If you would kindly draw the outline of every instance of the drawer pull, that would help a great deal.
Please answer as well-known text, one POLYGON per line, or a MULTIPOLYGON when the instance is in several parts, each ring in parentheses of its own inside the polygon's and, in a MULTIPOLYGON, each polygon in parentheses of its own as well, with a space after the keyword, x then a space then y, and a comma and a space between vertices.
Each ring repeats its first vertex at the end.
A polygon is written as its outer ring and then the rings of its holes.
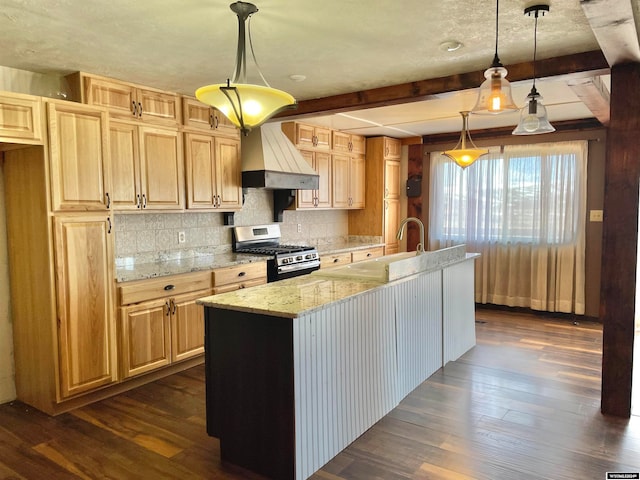
POLYGON ((242 271, 237 274, 239 275, 237 276, 242 277, 246 275, 246 272, 244 271, 242 271))
POLYGON ((368 252, 366 256, 368 257, 372 256, 372 253, 369 252, 369 254, 368 252))
POLYGON ((165 285, 164 288, 165 291, 170 291, 174 289, 176 287, 172 284, 167 284, 169 285, 165 285))
POLYGON ((338 263, 339 261, 339 259, 338 258, 334 258, 333 261, 333 263, 338 263))

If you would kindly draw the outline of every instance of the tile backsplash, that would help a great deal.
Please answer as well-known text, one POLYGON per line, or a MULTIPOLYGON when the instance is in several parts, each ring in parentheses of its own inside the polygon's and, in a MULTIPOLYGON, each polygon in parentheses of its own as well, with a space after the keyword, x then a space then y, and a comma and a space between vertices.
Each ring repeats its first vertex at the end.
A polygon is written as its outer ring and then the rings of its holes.
MULTIPOLYGON (((167 213, 137 212, 130 214, 117 214, 114 219, 115 233, 116 263, 122 265, 130 262, 145 263, 204 255, 231 252, 231 227, 223 224, 223 214, 216 212, 197 212, 167 213), (179 244, 179 232, 184 232, 185 242, 179 244)), ((284 210, 284 221, 280 223, 283 243, 296 244, 323 245, 348 241, 348 212, 340 210, 299 211, 284 210)), ((242 210, 234 214, 234 225, 253 225, 273 222, 273 198, 271 190, 259 189, 246 189, 245 200, 242 210)))

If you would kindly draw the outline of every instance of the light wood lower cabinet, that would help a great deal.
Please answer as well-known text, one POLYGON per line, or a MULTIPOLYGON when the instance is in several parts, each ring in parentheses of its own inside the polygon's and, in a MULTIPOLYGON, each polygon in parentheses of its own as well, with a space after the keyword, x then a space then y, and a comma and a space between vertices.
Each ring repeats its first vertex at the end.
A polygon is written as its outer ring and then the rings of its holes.
POLYGON ((211 271, 200 272, 122 283, 118 287, 120 310, 120 348, 123 379, 145 373, 204 353, 204 337, 203 308, 195 303, 196 299, 209 295, 213 292, 211 271))
POLYGON ((383 245, 378 247, 373 247, 365 249, 357 250, 351 252, 352 262, 360 262, 358 261, 368 260, 380 257, 384 255, 385 251, 383 245))
POLYGON ((241 264, 217 269, 213 271, 214 294, 228 292, 263 284, 267 282, 266 261, 241 264))
POLYGON ((321 269, 323 269, 343 265, 348 264, 352 262, 352 256, 351 252, 343 252, 345 253, 330 254, 321 256, 321 269))
POLYGON ((109 217, 102 215, 85 215, 79 216, 59 216, 54 218, 55 262, 59 359, 60 397, 65 398, 109 384, 117 380, 117 361, 112 294, 113 275, 112 226, 109 217))

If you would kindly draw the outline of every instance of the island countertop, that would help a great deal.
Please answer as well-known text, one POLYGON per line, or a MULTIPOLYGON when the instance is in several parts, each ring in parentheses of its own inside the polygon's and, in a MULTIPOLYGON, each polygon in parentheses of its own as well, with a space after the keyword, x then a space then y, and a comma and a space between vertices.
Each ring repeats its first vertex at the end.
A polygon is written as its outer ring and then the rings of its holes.
POLYGON ((310 275, 305 275, 253 287, 201 298, 196 302, 205 306, 287 318, 295 318, 304 312, 317 309, 329 304, 345 300, 354 296, 385 285, 379 282, 348 279, 331 279, 310 275))

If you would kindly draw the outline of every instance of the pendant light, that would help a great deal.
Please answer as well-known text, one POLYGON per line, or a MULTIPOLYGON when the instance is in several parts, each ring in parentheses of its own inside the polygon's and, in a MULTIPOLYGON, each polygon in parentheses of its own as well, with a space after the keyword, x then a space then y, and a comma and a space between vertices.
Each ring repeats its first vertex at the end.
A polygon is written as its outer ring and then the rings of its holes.
POLYGON ((463 120, 460 138, 454 149, 441 152, 445 155, 457 163, 460 167, 465 168, 475 162, 479 157, 488 153, 488 149, 480 149, 476 147, 471 138, 468 128, 468 120, 469 110, 460 112, 463 120), (472 146, 468 149, 467 141, 472 146))
POLYGON ((480 87, 478 99, 476 104, 472 111, 475 114, 496 114, 514 111, 519 109, 512 99, 510 83, 506 80, 507 70, 501 63, 498 56, 498 22, 499 0, 496 0, 496 19, 495 52, 492 65, 484 72, 485 80, 480 87))
POLYGON ((540 13, 543 17, 549 10, 549 4, 539 4, 525 8, 524 13, 530 17, 533 13, 535 18, 534 36, 533 75, 533 84, 525 105, 521 110, 519 123, 513 131, 512 135, 533 135, 553 132, 555 129, 548 121, 546 109, 542 102, 542 97, 538 92, 535 86, 536 78, 537 29, 538 17, 540 13))
POLYGON ((227 79, 227 83, 204 86, 196 90, 195 95, 202 102, 212 106, 221 112, 246 135, 251 129, 260 125, 271 117, 284 109, 293 108, 297 106, 295 98, 286 92, 270 87, 259 68, 255 56, 251 39, 250 28, 246 29, 247 21, 251 15, 259 11, 256 6, 246 2, 238 1, 230 5, 231 10, 237 15, 239 27, 235 73, 232 80, 227 79), (252 59, 264 85, 246 84, 246 63, 247 59, 246 44, 247 31, 252 59))

